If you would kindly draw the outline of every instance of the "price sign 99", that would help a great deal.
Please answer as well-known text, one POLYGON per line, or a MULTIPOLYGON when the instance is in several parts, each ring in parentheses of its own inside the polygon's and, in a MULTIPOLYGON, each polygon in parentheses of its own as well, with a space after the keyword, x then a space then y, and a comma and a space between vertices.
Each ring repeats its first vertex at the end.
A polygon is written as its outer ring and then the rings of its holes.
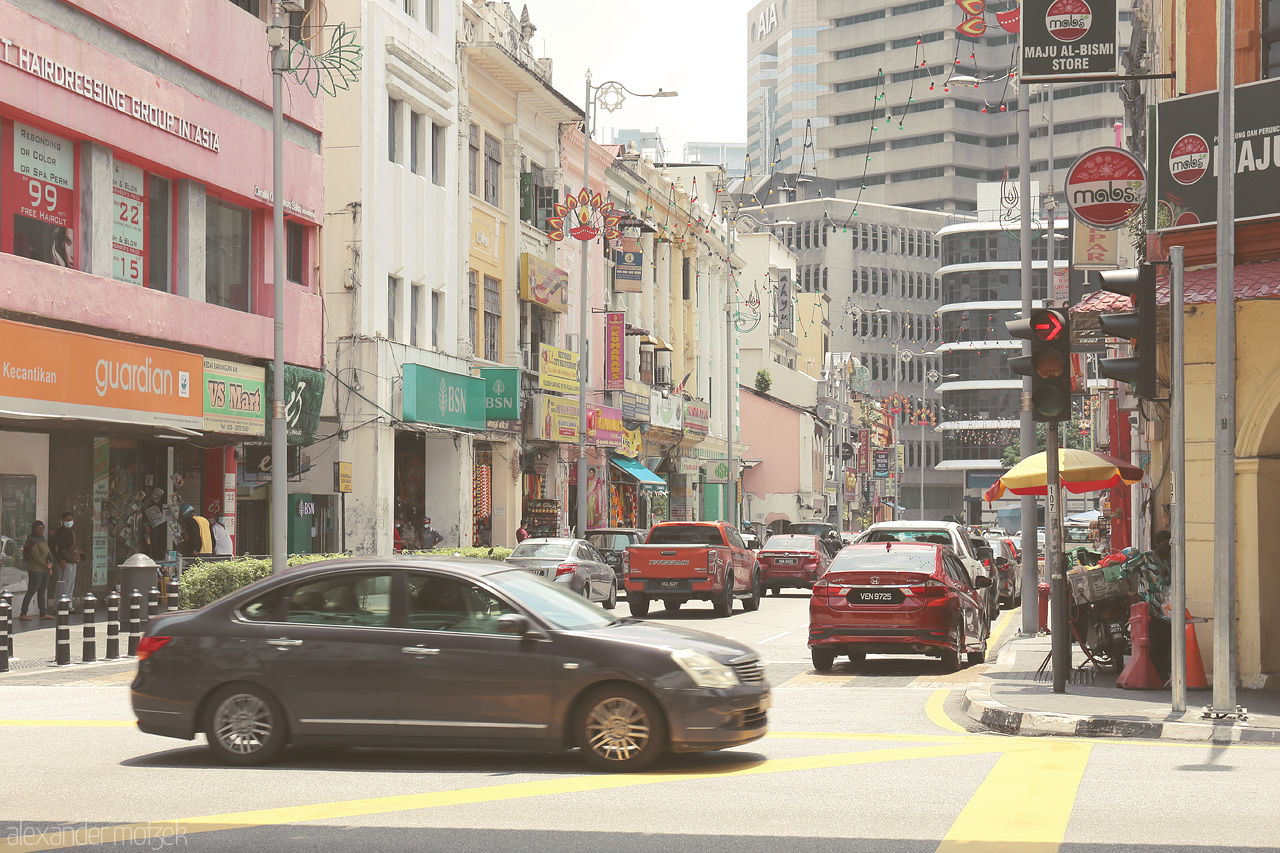
POLYGON ((54 185, 35 178, 28 178, 28 194, 30 207, 36 211, 52 215, 58 213, 58 188, 54 185))

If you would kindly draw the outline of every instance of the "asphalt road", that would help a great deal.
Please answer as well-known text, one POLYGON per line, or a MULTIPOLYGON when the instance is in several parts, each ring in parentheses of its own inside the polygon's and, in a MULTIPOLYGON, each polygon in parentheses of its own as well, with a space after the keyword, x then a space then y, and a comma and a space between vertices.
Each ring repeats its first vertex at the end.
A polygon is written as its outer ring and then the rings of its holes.
POLYGON ((292 750, 272 768, 230 769, 215 765, 203 746, 140 734, 133 726, 127 696, 129 665, 90 665, 0 679, 0 737, 7 748, 0 808, 0 851, 102 846, 122 849, 430 851, 733 851, 938 851, 1100 851, 1273 850, 1280 830, 1273 807, 1280 748, 1269 746, 1204 747, 1170 743, 1009 737, 968 731, 957 719, 957 699, 977 668, 946 675, 932 660, 874 658, 856 672, 847 666, 823 677, 811 672, 805 643, 807 594, 767 598, 758 612, 716 620, 707 605, 693 603, 677 614, 655 613, 659 621, 691 625, 733 637, 761 651, 775 695, 770 737, 734 751, 667 758, 651 772, 627 776, 587 772, 575 756, 373 750, 292 750))

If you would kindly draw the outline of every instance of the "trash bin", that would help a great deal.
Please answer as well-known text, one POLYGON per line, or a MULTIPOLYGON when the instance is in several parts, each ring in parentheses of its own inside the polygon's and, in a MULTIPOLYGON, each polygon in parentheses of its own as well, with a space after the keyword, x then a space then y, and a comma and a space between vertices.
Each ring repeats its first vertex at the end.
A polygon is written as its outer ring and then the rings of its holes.
POLYGON ((159 583, 157 571, 158 567, 157 563, 144 553, 136 553, 117 566, 115 570, 115 582, 119 587, 121 595, 126 601, 132 590, 136 589, 145 597, 149 591, 159 583))

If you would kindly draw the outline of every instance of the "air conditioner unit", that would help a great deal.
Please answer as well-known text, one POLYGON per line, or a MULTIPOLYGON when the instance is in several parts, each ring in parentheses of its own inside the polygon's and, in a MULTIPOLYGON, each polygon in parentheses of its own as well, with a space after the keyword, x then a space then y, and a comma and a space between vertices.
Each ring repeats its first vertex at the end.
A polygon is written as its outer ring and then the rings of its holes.
POLYGON ((657 386, 671 386, 671 376, 672 368, 669 366, 655 366, 654 371, 654 384, 657 386))

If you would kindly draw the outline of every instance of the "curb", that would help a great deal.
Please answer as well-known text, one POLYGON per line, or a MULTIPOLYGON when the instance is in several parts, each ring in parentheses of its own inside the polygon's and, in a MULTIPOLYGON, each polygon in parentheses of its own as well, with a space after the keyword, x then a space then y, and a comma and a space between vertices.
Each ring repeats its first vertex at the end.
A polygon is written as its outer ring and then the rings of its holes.
POLYGON ((1248 728, 1248 722, 1221 721, 1200 723, 1192 722, 1166 722, 1098 716, 1074 715, 1018 710, 992 699, 988 682, 976 682, 969 687, 962 698, 961 707, 966 716, 990 730, 1014 736, 1059 736, 1101 738, 1105 737, 1211 743, 1280 743, 1280 728, 1248 728))

